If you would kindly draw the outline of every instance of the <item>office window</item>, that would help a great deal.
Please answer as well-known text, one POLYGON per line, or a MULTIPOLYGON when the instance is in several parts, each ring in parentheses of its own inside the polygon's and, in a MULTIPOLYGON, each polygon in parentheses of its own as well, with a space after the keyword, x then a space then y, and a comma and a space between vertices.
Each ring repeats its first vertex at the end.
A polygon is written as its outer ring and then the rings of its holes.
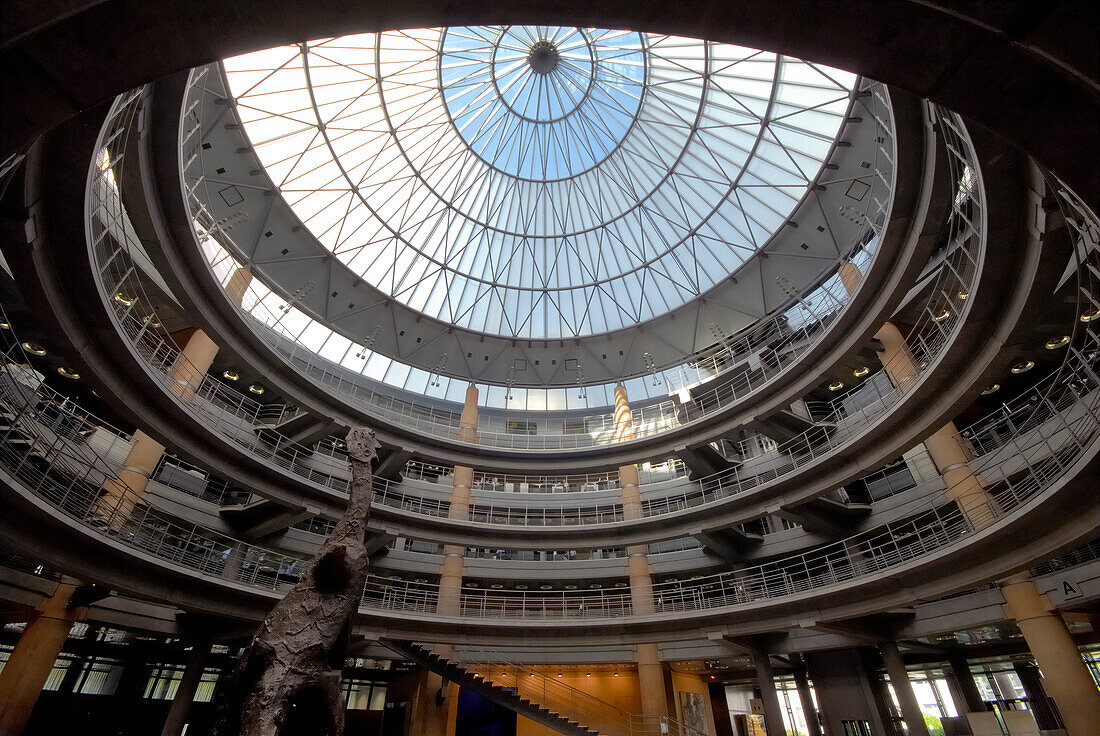
POLYGON ((377 682, 354 678, 344 678, 342 686, 348 710, 384 710, 387 684, 383 682, 377 682))

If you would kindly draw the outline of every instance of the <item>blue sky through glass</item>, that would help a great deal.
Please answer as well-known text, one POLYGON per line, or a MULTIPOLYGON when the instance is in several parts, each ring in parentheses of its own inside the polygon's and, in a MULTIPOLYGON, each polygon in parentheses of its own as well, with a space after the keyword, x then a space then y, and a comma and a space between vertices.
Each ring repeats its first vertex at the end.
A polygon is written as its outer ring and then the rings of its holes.
POLYGON ((473 151, 489 165, 509 175, 530 180, 554 180, 577 175, 601 163, 621 142, 632 126, 643 96, 646 69, 643 37, 637 33, 605 30, 539 26, 450 28, 444 33, 440 58, 440 77, 445 103, 457 130, 473 151), (538 66, 539 53, 543 59, 544 69, 538 66))
POLYGON ((367 283, 416 311, 467 330, 525 339, 561 339, 618 330, 646 322, 697 298, 753 257, 790 216, 820 169, 846 113, 855 76, 767 51, 680 37, 593 28, 508 27, 412 29, 313 41, 224 60, 227 78, 248 138, 283 198, 322 245, 367 283))

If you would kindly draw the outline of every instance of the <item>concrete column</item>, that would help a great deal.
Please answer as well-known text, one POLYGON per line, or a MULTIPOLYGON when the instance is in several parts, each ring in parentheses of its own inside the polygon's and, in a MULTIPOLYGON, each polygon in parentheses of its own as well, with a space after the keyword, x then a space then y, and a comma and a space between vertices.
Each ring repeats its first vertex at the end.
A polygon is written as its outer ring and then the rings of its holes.
POLYGON ((1037 667, 1033 665, 1017 661, 1013 666, 1024 688, 1028 701, 1028 708, 1033 714, 1040 730, 1055 730, 1061 728, 1061 723, 1049 699, 1042 682, 1042 678, 1037 667))
MULTIPOLYGON (((134 492, 133 502, 142 500, 149 479, 164 453, 165 447, 138 429, 131 438, 131 448, 116 479, 111 477, 103 485, 104 492, 97 503, 97 515, 112 519, 111 526, 116 527, 129 516, 133 504, 125 500, 127 488, 134 492)), ((170 390, 185 401, 193 397, 220 349, 201 329, 195 329, 189 335, 180 354, 169 370, 170 390)), ((230 299, 240 306, 253 276, 246 268, 235 271, 226 287, 230 299)))
POLYGON ((855 294, 862 279, 862 275, 858 268, 850 262, 842 263, 838 270, 838 275, 846 291, 850 296, 855 294))
POLYGON ((963 444, 954 422, 950 422, 926 439, 924 443, 930 457, 944 479, 947 496, 956 502, 963 514, 975 528, 981 528, 992 522, 995 501, 987 492, 973 472, 968 464, 972 457, 967 447, 963 444))
POLYGON ((206 663, 210 650, 210 643, 199 641, 194 644, 188 658, 184 672, 169 710, 160 736, 180 736, 188 720, 193 702, 204 672, 206 663))
POLYGON ((242 305, 244 297, 251 283, 253 276, 246 268, 238 268, 231 277, 225 288, 226 293, 230 300, 239 307, 242 305))
POLYGON ((638 670, 638 677, 642 714, 653 716, 669 716, 669 711, 663 665, 658 645, 654 643, 637 644, 635 656, 638 670))
POLYGON ((457 545, 444 545, 444 560, 440 568, 439 597, 437 608, 438 613, 446 615, 461 615, 461 589, 464 572, 464 548, 457 545))
MULTIPOLYGON (((439 734, 443 736, 450 736, 455 733, 459 692, 458 685, 446 682, 439 675, 424 671, 413 701, 410 733, 439 734)), ((465 547, 461 545, 444 545, 443 552, 444 558, 439 571, 439 598, 437 604, 437 612, 444 615, 461 616, 461 592, 465 569, 465 547)), ((459 465, 454 468, 448 518, 462 521, 469 518, 473 472, 472 467, 459 465)), ((476 444, 478 429, 478 404, 479 390, 472 383, 466 390, 463 408, 459 420, 459 440, 476 444)), ((454 656, 454 646, 446 645, 434 647, 435 652, 446 659, 454 656)))
MULTIPOLYGON (((461 615, 461 590, 464 574, 464 563, 465 547, 458 545, 444 545, 444 560, 440 567, 439 596, 437 612, 448 615, 461 615)), ((455 466, 453 478, 453 489, 447 518, 463 520, 469 518, 470 490, 473 474, 472 468, 465 466, 455 466)))
POLYGON ((782 711, 774 681, 774 676, 769 655, 765 653, 754 653, 753 662, 757 675, 758 686, 760 690, 765 713, 765 728, 768 736, 786 736, 786 730, 782 711))
POLYGON ((614 435, 616 441, 623 441, 633 439, 634 435, 632 421, 632 415, 625 386, 619 384, 614 389, 614 411, 613 415, 614 435))
POLYGON ((202 329, 195 329, 188 338, 182 350, 169 370, 170 389, 185 402, 189 401, 201 384, 220 348, 202 329))
MULTIPOLYGON (((1062 619, 1050 611, 1049 603, 1037 590, 1026 572, 1002 582, 1002 589, 1006 599, 1005 616, 1015 618, 1046 679, 1047 688, 1062 712, 1069 736, 1100 733, 1100 695, 1062 619), (1063 714, 1071 710, 1068 720, 1063 714)), ((992 522, 994 501, 968 466, 970 455, 959 439, 955 423, 948 423, 924 442, 930 456, 945 480, 948 497, 956 501, 963 514, 977 530, 992 522)), ((883 364, 897 385, 903 387, 917 374, 912 355, 899 332, 895 328, 884 342, 883 364)), ((888 323, 880 333, 893 326, 888 323)))
POLYGON ((71 607, 71 600, 79 585, 77 581, 66 578, 60 583, 51 597, 44 600, 38 607, 38 614, 26 627, 0 674, 0 734, 7 736, 20 736, 32 712, 38 697, 67 639, 74 622, 83 619, 87 614, 87 607, 71 607))
POLYGON ((428 736, 454 736, 457 711, 457 694, 458 688, 452 685, 445 688, 441 677, 423 669, 418 677, 416 688, 411 699, 407 733, 428 736), (442 703, 440 699, 441 687, 444 689, 442 703))
POLYGON ((1006 602, 1004 608, 1006 616, 1017 621, 1022 633, 1044 676, 1044 687, 1054 700, 1069 736, 1094 736, 1100 733, 1100 693, 1074 641, 1062 619, 1054 612, 1045 596, 1039 593, 1028 576, 1023 574, 1002 581, 1001 588, 1006 602))
MULTIPOLYGON (((191 398, 201 383, 219 350, 218 345, 200 329, 194 329, 169 372, 170 378, 174 380, 173 391, 185 401, 191 398)), ((225 288, 227 295, 233 303, 240 307, 253 275, 246 269, 240 268, 234 272, 225 288)))
POLYGON ((893 690, 899 702, 902 715, 906 725, 909 736, 928 736, 929 733, 925 724, 923 714, 904 665, 902 657, 895 642, 882 642, 879 646, 893 690))
MULTIPOLYGON (((636 661, 638 668, 643 715, 668 716, 670 712, 666 691, 663 665, 658 644, 639 644, 636 648, 636 661)), ((647 545, 629 545, 626 550, 628 557, 627 566, 633 610, 639 614, 649 614, 655 611, 652 581, 652 572, 647 557, 647 545)), ((642 505, 639 487, 639 473, 636 463, 619 467, 622 506, 624 519, 630 520, 643 518, 642 505)), ((633 438, 632 416, 626 389, 621 383, 614 388, 614 436, 617 441, 625 441, 633 438)))
POLYGON ((131 439, 131 448, 117 477, 108 478, 103 486, 103 491, 96 504, 96 515, 101 518, 112 528, 117 529, 131 515, 134 505, 142 501, 148 482, 164 453, 165 447, 142 431, 136 430, 131 439))
MULTIPOLYGON (((879 356, 881 362, 887 374, 899 390, 904 393, 911 389, 916 382, 918 375, 917 363, 904 337, 896 326, 887 321, 873 337, 880 342, 883 349, 879 356)), ((855 293, 863 276, 854 264, 844 263, 837 271, 845 290, 851 295, 855 293)))
POLYGON ((795 667, 793 674, 801 705, 807 722, 808 736, 823 736, 821 726, 810 688, 806 670, 804 665, 795 667))
POLYGON ((459 439, 464 442, 477 443, 478 421, 478 405, 479 389, 471 383, 466 390, 464 403, 459 422, 459 439))
POLYGON ((637 464, 619 466, 619 474, 621 490, 621 501, 623 509, 623 516, 625 520, 634 520, 643 518, 642 502, 639 487, 639 473, 637 464))
POLYGON ((986 705, 978 689, 966 659, 962 653, 954 653, 949 656, 949 668, 959 689, 961 700, 955 703, 956 709, 959 713, 974 712, 981 712, 986 710, 986 705))
MULTIPOLYGON (((708 682, 708 688, 712 717, 714 721, 716 736, 734 736, 733 726, 725 690, 725 684, 721 682, 708 682)), ((820 733, 810 736, 821 736, 820 733)))

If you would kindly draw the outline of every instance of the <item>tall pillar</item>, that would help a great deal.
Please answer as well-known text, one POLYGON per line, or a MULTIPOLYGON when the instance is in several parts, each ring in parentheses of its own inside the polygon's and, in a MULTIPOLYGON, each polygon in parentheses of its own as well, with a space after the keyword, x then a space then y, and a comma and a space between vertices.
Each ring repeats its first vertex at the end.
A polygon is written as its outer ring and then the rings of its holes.
MULTIPOLYGON (((96 515, 108 520, 111 528, 118 528, 132 510, 132 504, 142 500, 148 482, 166 448, 142 431, 137 429, 131 439, 131 448, 116 479, 111 477, 103 484, 103 492, 96 504, 96 515), (127 501, 127 488, 135 494, 127 501)), ((194 329, 188 337, 182 350, 169 370, 170 390, 185 401, 191 398, 200 386, 219 350, 219 346, 200 329, 194 329)), ((240 306, 253 276, 247 269, 239 268, 232 275, 226 287, 230 299, 240 306)))
MULTIPOLYGON (((410 733, 438 734, 442 736, 455 734, 459 688, 457 684, 447 682, 434 673, 424 672, 420 681, 414 704, 410 733)), ((461 616, 461 593, 465 570, 465 546, 448 544, 443 547, 444 558, 439 571, 439 596, 436 610, 440 615, 461 616)), ((452 478, 452 489, 447 518, 459 520, 468 520, 474 469, 456 464, 452 478)), ((459 440, 472 444, 477 442, 479 389, 471 384, 466 390, 464 402, 459 421, 459 440)), ((436 653, 445 658, 453 657, 455 647, 447 645, 434 648, 436 653)))
POLYGON ((7 736, 20 736, 51 671, 67 639, 74 622, 87 616, 87 607, 71 605, 73 596, 80 585, 77 581, 65 577, 52 595, 39 605, 37 615, 26 627, 0 674, 0 734, 7 736))
POLYGON ((131 448, 117 476, 108 478, 103 485, 103 492, 96 503, 96 515, 104 519, 111 528, 117 529, 130 516, 134 505, 144 499, 144 491, 166 448, 141 430, 136 430, 131 439, 131 448))
POLYGON ((815 689, 825 726, 824 731, 831 736, 842 735, 846 732, 843 722, 848 720, 865 721, 871 732, 877 736, 889 733, 886 708, 882 696, 884 689, 873 682, 864 653, 857 649, 809 652, 804 655, 810 676, 813 680, 815 689))
POLYGON ((614 437, 617 441, 623 441, 633 439, 632 415, 625 386, 620 384, 614 387, 614 411, 613 415, 614 437))
MULTIPOLYGON (((1038 591, 1026 572, 1001 582, 1006 601, 1005 616, 1016 619, 1027 643, 1044 673, 1047 688, 1059 707, 1070 736, 1082 736, 1100 733, 1100 694, 1063 620, 1050 610, 1049 602, 1038 591)), ((924 442, 929 454, 945 481, 948 497, 955 500, 962 513, 976 530, 993 522, 994 500, 984 488, 969 466, 970 455, 958 438, 958 432, 953 422, 943 427, 924 442)), ((905 375, 917 373, 908 346, 903 350, 895 344, 892 357, 884 357, 884 367, 899 386, 903 385, 905 375), (909 370, 905 369, 906 352, 910 361, 909 370), (900 379, 893 373, 902 370, 900 379)))
POLYGON ((949 669, 958 688, 961 701, 955 703, 956 709, 959 713, 972 712, 981 712, 986 710, 986 705, 977 687, 964 654, 960 653, 952 653, 949 657, 949 669))
MULTIPOLYGON (((185 400, 189 399, 198 388, 219 350, 218 345, 200 329, 195 329, 189 337, 180 354, 169 371, 169 376, 174 382, 172 391, 185 400)), ((225 288, 227 295, 233 303, 240 307, 253 277, 247 269, 238 268, 231 277, 225 288)))
POLYGON ((765 713, 765 723, 767 736, 786 736, 786 730, 782 711, 774 681, 774 675, 769 655, 763 652, 753 653, 753 660, 765 713))
POLYGON ((1044 687, 1057 704, 1059 713, 1065 725, 1068 736, 1093 736, 1100 733, 1100 692, 1061 616, 1052 611, 1046 596, 1040 594, 1026 573, 1002 580, 1001 588, 1006 602, 1004 608, 1006 616, 1016 620, 1026 641, 1044 676, 1044 687))
POLYGON ((471 384, 466 389, 464 405, 460 415, 459 426, 459 439, 464 442, 477 443, 478 419, 478 402, 479 390, 475 385, 471 384))
POLYGON ((1062 727, 1060 720, 1050 702, 1042 682, 1042 678, 1037 667, 1029 663, 1017 662, 1013 666, 1024 688, 1028 701, 1028 708, 1033 714, 1040 730, 1055 730, 1062 727))
POLYGON ((909 736, 928 736, 929 733, 921 710, 903 661, 900 651, 895 642, 882 642, 879 646, 891 684, 900 706, 902 716, 905 722, 909 736))
MULTIPOLYGON (((638 668, 642 711, 643 715, 669 716, 669 705, 665 687, 664 668, 657 643, 637 644, 635 657, 638 668)), ((647 558, 647 545, 627 545, 627 566, 633 610, 638 614, 650 614, 655 612, 651 568, 647 558)), ((619 467, 622 512, 625 520, 641 519, 643 515, 639 484, 639 472, 636 463, 619 467)), ((621 383, 614 388, 614 435, 617 441, 633 439, 632 415, 626 389, 621 383)))
POLYGON ((205 666, 211 647, 209 642, 197 641, 193 646, 189 655, 182 678, 179 683, 161 732, 161 736, 181 736, 189 717, 193 701, 205 670, 205 666))
POLYGON ((805 663, 794 668, 794 678, 800 701, 807 724, 808 736, 823 736, 820 721, 809 685, 805 663))

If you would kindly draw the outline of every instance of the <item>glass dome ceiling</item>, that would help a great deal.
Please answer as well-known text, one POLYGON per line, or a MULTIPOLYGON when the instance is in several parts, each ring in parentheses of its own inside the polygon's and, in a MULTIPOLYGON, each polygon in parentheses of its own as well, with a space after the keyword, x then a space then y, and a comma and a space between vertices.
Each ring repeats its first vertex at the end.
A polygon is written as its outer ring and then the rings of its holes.
POLYGON ((847 112, 855 75, 772 53, 694 39, 593 28, 503 26, 399 31, 322 40, 230 58, 223 65, 246 133, 269 175, 297 216, 321 243, 366 282, 415 311, 471 331, 530 339, 573 337, 616 331, 664 315, 703 294, 751 259, 796 208, 821 168, 847 112))

